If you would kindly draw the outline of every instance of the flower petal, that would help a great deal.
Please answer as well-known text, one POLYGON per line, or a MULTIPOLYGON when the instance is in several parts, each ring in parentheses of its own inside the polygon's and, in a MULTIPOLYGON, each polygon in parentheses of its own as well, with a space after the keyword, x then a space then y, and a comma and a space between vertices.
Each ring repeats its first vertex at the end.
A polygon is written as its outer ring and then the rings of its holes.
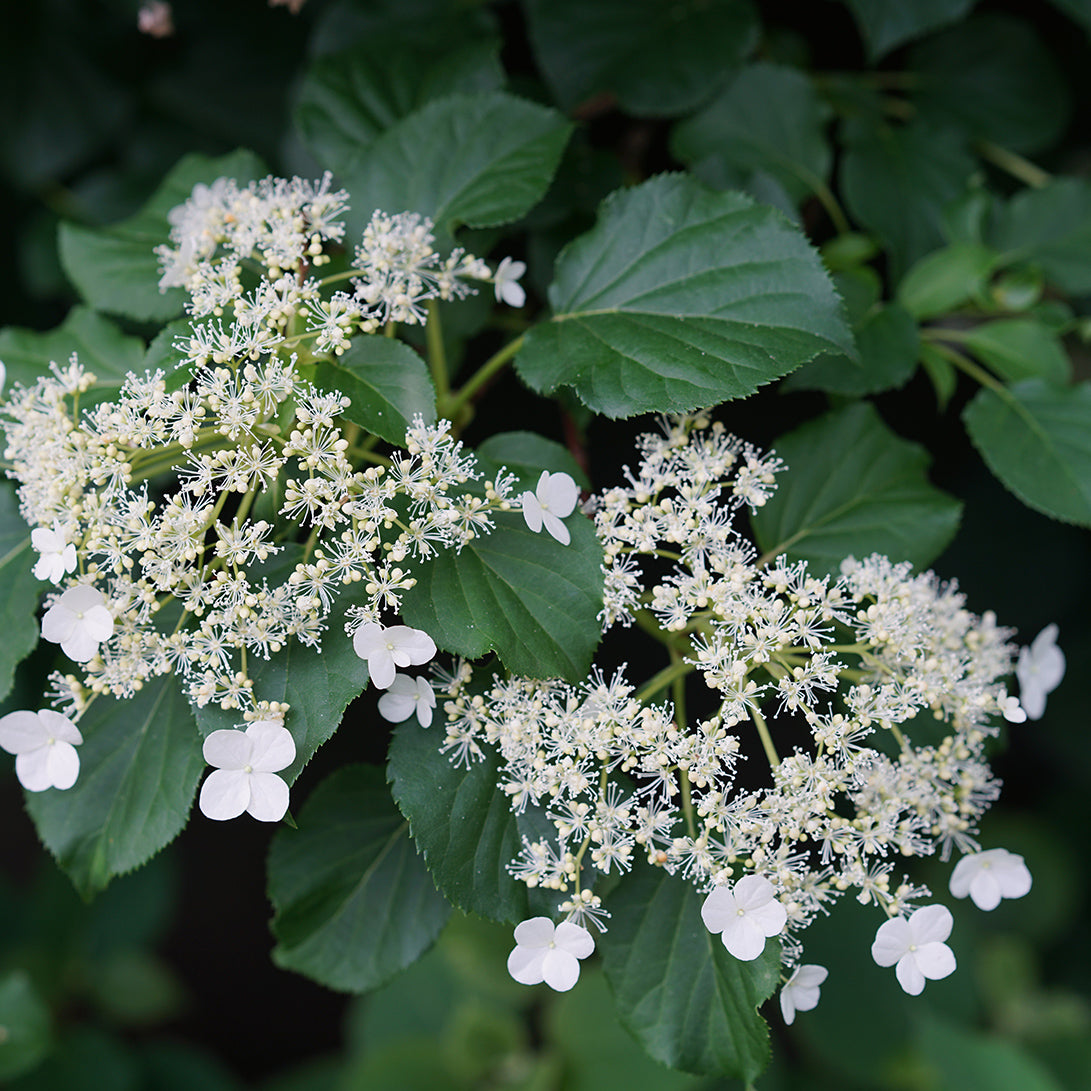
POLYGON ((903 917, 896 917, 884 922, 878 929, 870 952, 874 960, 880 967, 887 967, 895 964, 906 954, 913 941, 908 922, 903 917))
POLYGON ((296 748, 293 736, 281 723, 273 721, 255 721, 247 727, 245 734, 252 744, 251 755, 248 763, 256 773, 274 773, 291 765, 296 756, 296 748))
POLYGON ((571 540, 569 530, 560 518, 552 512, 543 510, 542 515, 542 520, 546 530, 552 537, 563 545, 569 545, 571 540))
POLYGON ((514 937, 518 946, 530 948, 547 948, 554 940, 556 930, 553 922, 549 917, 540 916, 523 921, 517 925, 514 931, 514 937))
POLYGON ((950 935, 953 925, 953 918, 950 912, 945 906, 937 904, 922 907, 914 912, 909 919, 909 926, 913 936, 912 942, 919 946, 928 943, 945 941, 950 935))
POLYGON ((746 914, 728 922, 723 930, 721 939, 726 949, 736 958, 742 961, 751 961, 761 955, 766 942, 766 934, 757 922, 753 919, 751 914, 746 914))
POLYGON ((232 819, 239 816, 246 810, 250 800, 250 775, 234 769, 218 769, 209 774, 202 787, 199 799, 199 808, 206 817, 219 821, 232 819))
POLYGON ((916 996, 922 992, 925 985, 925 978, 918 967, 913 954, 906 953, 896 964, 896 976, 899 983, 907 994, 916 996))
POLYGON ((526 524, 531 531, 537 533, 541 531, 543 522, 542 518, 543 514, 542 506, 533 493, 527 491, 522 493, 521 499, 522 511, 526 524))
POLYGON ((257 820, 265 822, 279 822, 289 809, 290 792, 287 783, 273 772, 255 772, 249 775, 250 801, 246 808, 247 812, 257 820))
POLYGON ((43 745, 34 750, 17 755, 15 764, 16 774, 22 786, 29 792, 41 792, 53 786, 48 751, 52 748, 47 745, 43 745))
POLYGON ((530 985, 541 983, 544 979, 542 965, 548 951, 548 947, 538 947, 516 946, 509 955, 507 962, 507 969, 512 978, 521 984, 530 985))
POLYGON ((202 752, 205 762, 217 768, 231 770, 241 770, 250 763, 253 746, 252 742, 245 732, 234 729, 221 729, 213 732, 205 739, 202 752))
POLYGON ((554 941, 557 947, 569 953, 577 959, 582 959, 591 955, 595 948, 595 942, 590 932, 585 928, 572 922, 565 921, 557 926, 554 941))
POLYGON ((768 879, 762 876, 751 874, 745 876, 738 880, 733 889, 734 895, 739 907, 746 912, 750 912, 767 904, 775 897, 774 887, 768 879))
POLYGON ((51 785, 58 790, 66 790, 72 787, 78 778, 80 763, 78 753, 73 745, 63 740, 59 740, 45 747, 47 768, 51 785))
POLYGON ((408 696, 393 691, 399 680, 407 676, 400 675, 395 678, 394 684, 378 699, 378 711, 383 718, 392 723, 399 723, 409 718, 413 713, 417 704, 415 696, 408 696))
POLYGON ((982 868, 974 876, 969 886, 969 895, 976 906, 981 910, 990 911, 998 906, 1002 898, 1000 887, 994 870, 982 868))
POLYGON ((955 956, 950 947, 941 942, 930 942, 919 946, 915 952, 916 965, 925 978, 935 980, 942 979, 954 972, 957 967, 955 956))
POLYGON ((37 714, 48 735, 74 745, 80 745, 83 741, 82 736, 75 724, 65 716, 51 709, 44 709, 37 714))
POLYGON ((72 661, 82 663, 91 660, 97 653, 100 641, 81 625, 77 623, 68 637, 61 642, 61 649, 72 661))
POLYGON ((706 898, 702 905, 701 911, 702 919, 709 932, 714 934, 722 932, 730 920, 736 918, 738 909, 734 895, 726 886, 720 886, 713 889, 706 898))
POLYGON ((16 755, 33 751, 42 747, 49 737, 46 726, 40 719, 39 713, 27 710, 20 710, 8 714, 0 719, 0 747, 9 753, 16 755))
POLYGON ((547 951, 542 962, 542 977, 546 984, 556 991, 564 992, 570 990, 578 980, 580 969, 578 960, 574 955, 563 949, 555 948, 547 951))

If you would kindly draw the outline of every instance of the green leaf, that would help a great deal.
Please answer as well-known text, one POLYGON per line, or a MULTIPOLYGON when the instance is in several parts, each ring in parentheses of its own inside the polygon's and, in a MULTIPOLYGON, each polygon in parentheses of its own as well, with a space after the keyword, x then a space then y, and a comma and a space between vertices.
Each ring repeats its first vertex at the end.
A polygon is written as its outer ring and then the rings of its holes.
POLYGON ((1091 527, 1091 421, 1091 385, 1084 383, 1068 387, 1057 386, 1038 379, 1029 379, 998 391, 983 387, 963 411, 963 420, 972 441, 996 477, 1026 505, 1062 521, 1091 527))
POLYGON ((417 353, 403 342, 379 336, 354 337, 345 353, 331 361, 319 361, 313 382, 321 389, 340 392, 350 397, 353 402, 344 413, 346 419, 395 444, 403 444, 414 415, 419 414, 428 425, 436 423, 435 392, 427 366, 417 353))
POLYGON ((0 700, 10 692, 14 681, 15 667, 37 646, 39 634, 36 612, 39 596, 45 585, 34 577, 31 570, 38 556, 30 545, 30 529, 20 516, 14 483, 5 482, 0 485, 0 624, 3 628, 4 638, 0 643, 0 700))
MULTIPOLYGON (((321 652, 293 640, 267 660, 254 657, 249 662, 249 673, 256 699, 289 703, 291 708, 284 723, 293 736, 296 748, 296 760, 279 775, 291 785, 318 748, 334 734, 349 703, 365 689, 369 679, 366 662, 356 655, 351 640, 344 634, 344 607, 349 604, 350 594, 342 597, 343 609, 332 612, 321 652)), ((197 723, 202 735, 208 736, 213 730, 236 727, 241 718, 237 711, 226 711, 210 704, 196 710, 197 723)), ((294 553, 278 558, 285 565, 294 564, 299 554, 294 553)))
POLYGON ((775 441, 775 452, 788 464, 771 499, 754 516, 753 525, 758 545, 764 554, 786 553, 791 559, 805 559, 814 574, 837 573, 844 558, 880 552, 897 561, 906 560, 924 568, 947 546, 957 529, 962 505, 927 482, 926 470, 930 457, 921 446, 901 439, 887 429, 871 403, 857 403, 810 422, 775 441))
POLYGON ((1071 107, 1055 56, 1042 44, 1030 22, 991 12, 975 16, 913 47, 906 64, 916 77, 910 98, 922 118, 937 124, 962 126, 974 138, 992 141, 1014 151, 1030 153, 1052 146, 1067 127, 1071 107))
POLYGON ((85 899, 106 887, 112 878, 137 868, 172 840, 183 829, 205 763, 190 707, 172 675, 151 680, 133 697, 125 701, 99 695, 78 724, 85 741, 79 749, 80 775, 74 787, 65 791, 52 790, 27 794, 27 807, 42 840, 85 899))
POLYGON ((0 1027, 4 1032, 0 1040, 0 1079, 8 1080, 34 1068, 48 1052, 51 1042, 51 1022, 48 1008, 30 980, 22 970, 14 970, 0 977, 0 1027))
POLYGON ((716 91, 726 77, 757 45, 760 27, 754 6, 746 0, 687 0, 666 5, 657 0, 526 0, 530 37, 538 61, 561 107, 569 112, 599 93, 615 96, 623 109, 638 116, 666 116, 691 110, 716 91))
POLYGON ((858 222, 886 241, 892 276, 896 281, 910 264, 944 244, 943 209, 966 192, 975 167, 962 134, 950 129, 936 129, 918 119, 900 127, 852 122, 844 126, 845 151, 841 166, 841 185, 847 210, 858 222))
POLYGON ((916 370, 920 341, 917 321, 897 302, 875 306, 856 328, 856 342, 860 360, 856 362, 843 354, 823 354, 799 369, 784 381, 783 390, 819 389, 843 395, 860 396, 900 387, 906 383, 916 370))
POLYGON ((99 386, 119 388, 128 371, 140 372, 144 367, 144 345, 138 338, 125 335, 113 322, 87 307, 75 306, 61 325, 45 333, 16 327, 7 327, 0 331, 0 356, 7 370, 7 382, 30 386, 43 374, 48 374, 51 361, 63 367, 73 353, 77 354, 82 367, 95 374, 99 386))
POLYGON ((587 406, 612 418, 651 411, 685 411, 748 395, 826 349, 854 352, 837 297, 817 255, 800 232, 776 212, 735 193, 713 193, 685 175, 663 175, 606 199, 596 226, 573 242, 559 257, 550 294, 554 318, 531 329, 515 366, 528 385, 544 394, 569 385, 587 406))
POLYGON ((987 322, 975 327, 966 334, 962 342, 971 352, 1004 380, 1011 382, 1037 377, 1062 385, 1069 381, 1071 370, 1070 361, 1059 337, 1042 323, 1030 318, 1012 318, 987 322))
POLYGON ((360 169, 344 174, 342 181, 353 197, 352 209, 346 217, 350 236, 362 230, 374 209, 417 212, 433 219, 441 231, 452 232, 459 226, 481 227, 502 225, 520 218, 544 196, 571 131, 571 126, 555 111, 501 92, 476 95, 452 95, 433 101, 388 130, 375 141, 360 169))
POLYGON ((934 252, 919 260, 909 270, 898 287, 897 299, 918 321, 944 314, 983 294, 989 276, 998 261, 998 255, 989 248, 971 243, 959 243, 934 252))
POLYGON ((590 489, 590 483, 585 472, 566 448, 535 433, 523 431, 496 433, 477 448, 479 469, 491 474, 502 467, 525 483, 525 487, 533 490, 543 470, 568 473, 584 489, 590 489))
POLYGON ((365 38, 346 51, 316 60, 303 79, 294 115, 299 132, 316 160, 342 177, 360 172, 372 143, 386 130, 432 100, 452 93, 473 93, 500 90, 506 80, 498 58, 499 43, 492 39, 469 42, 451 52, 437 43, 433 47, 390 40, 385 36, 365 38))
POLYGON ((1090 35, 1091 35, 1091 0, 1052 0, 1055 7, 1064 12, 1090 35))
POLYGON ((767 1027, 756 1010, 773 992, 779 979, 779 945, 769 942, 761 956, 752 962, 741 962, 727 952, 718 936, 707 932, 699 913, 703 897, 681 878, 640 862, 624 877, 610 898, 612 917, 609 930, 597 940, 620 1019, 654 1058, 672 1067, 699 1074, 734 1076, 750 1084, 768 1064, 770 1053, 767 1027))
POLYGON ((938 408, 943 412, 954 394, 958 384, 958 374, 952 363, 930 343, 922 341, 919 349, 921 365, 932 383, 936 395, 938 408))
POLYGON ((458 909, 499 921, 518 921, 531 915, 528 887, 511 876, 506 866, 519 855, 524 835, 531 841, 552 834, 552 826, 535 808, 527 808, 522 815, 513 814, 508 796, 498 789, 499 765, 495 751, 488 746, 482 760, 456 766, 441 749, 443 738, 440 728, 425 730, 412 718, 396 727, 390 749, 388 766, 391 791, 439 889, 458 909))
POLYGON ((426 630, 441 648, 474 659, 492 649, 511 672, 536 678, 560 677, 575 681, 585 677, 600 636, 599 621, 603 581, 601 549, 591 521, 577 512, 566 520, 572 541, 565 547, 544 532, 532 533, 518 514, 499 514, 493 532, 475 539, 458 553, 446 549, 414 571, 418 583, 403 596, 402 615, 409 625, 426 630))
POLYGON ((376 987, 416 960, 434 941, 450 914, 450 907, 439 893, 409 837, 408 825, 394 805, 379 768, 357 765, 339 769, 317 787, 299 814, 297 829, 281 828, 273 838, 268 859, 268 890, 276 912, 271 926, 278 943, 272 955, 278 966, 299 972, 331 988, 356 993, 376 987))
POLYGON ((1091 292, 1091 184, 1082 179, 1067 178, 1053 181, 1039 189, 1027 189, 1015 195, 997 217, 990 243, 1003 252, 1005 264, 1021 260, 1031 260, 1040 265, 1048 280, 1067 293, 1082 294, 1091 292))
POLYGON ((722 93, 693 117, 679 124, 672 133, 671 150, 675 157, 688 164, 699 179, 717 189, 737 186, 755 171, 762 171, 779 181, 795 204, 825 186, 833 157, 824 131, 832 111, 817 95, 811 81, 798 69, 761 62, 744 68, 722 93))
POLYGON ((179 288, 160 293, 158 286, 160 274, 154 248, 169 241, 168 211, 186 200, 197 183, 208 183, 225 176, 234 178, 243 184, 267 174, 264 165, 252 153, 241 150, 216 159, 194 154, 186 156, 174 167, 143 209, 132 218, 106 228, 90 228, 68 223, 60 225, 59 248, 64 271, 88 304, 97 309, 142 321, 165 321, 181 314, 186 294, 179 288))
POLYGON ((974 5, 975 0, 845 0, 861 30, 866 43, 869 59, 874 62, 899 45, 963 18, 974 5))

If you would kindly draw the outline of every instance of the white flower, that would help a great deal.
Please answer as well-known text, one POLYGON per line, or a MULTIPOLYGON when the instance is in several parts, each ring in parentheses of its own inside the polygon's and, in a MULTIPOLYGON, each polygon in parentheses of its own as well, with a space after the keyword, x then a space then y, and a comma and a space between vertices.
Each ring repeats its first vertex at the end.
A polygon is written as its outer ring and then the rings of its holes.
POLYGON ((704 901, 701 911, 703 921, 711 933, 720 933, 724 946, 733 956, 742 961, 750 961, 757 958, 764 949, 766 938, 778 935, 786 923, 787 913, 783 905, 776 899, 774 888, 767 878, 756 875, 747 875, 740 879, 730 891, 725 887, 716 887, 704 901))
POLYGON ((422 677, 415 678, 402 674, 397 674, 393 682, 384 694, 379 698, 378 709, 381 715, 390 722, 402 722, 415 713, 422 727, 430 727, 436 702, 434 691, 428 681, 422 677))
POLYGON ((1030 646, 1021 649, 1016 668, 1016 674, 1020 687, 1020 701, 1028 717, 1039 720, 1044 713, 1047 695, 1058 686, 1064 675, 1066 664, 1064 654, 1055 643, 1060 629, 1056 624, 1050 624, 1039 633, 1030 646))
POLYGON ((436 653, 436 645, 430 636, 423 631, 400 625, 385 628, 376 622, 368 622, 358 628, 353 637, 354 650, 359 657, 367 661, 370 678, 378 689, 388 689, 394 681, 397 667, 426 664, 436 653))
POLYGON ((275 822, 284 817, 289 805, 289 786, 276 773, 290 765, 295 758, 296 750, 292 734, 277 721, 255 721, 244 730, 226 729, 214 731, 205 740, 203 750, 205 761, 217 768, 204 780, 198 805, 205 816, 217 821, 238 817, 245 811, 260 821, 275 822))
POLYGON ((917 910, 907 920, 899 916, 884 922, 878 929, 871 949, 872 957, 878 965, 884 967, 896 965, 896 975, 899 983, 906 993, 917 996, 923 989, 926 979, 938 980, 950 975, 956 968, 955 956, 945 942, 951 931, 954 922, 950 911, 942 905, 930 905, 917 910))
POLYGON ((529 529, 536 533, 541 531, 543 524, 548 532, 558 541, 565 545, 570 543, 570 533, 561 520, 571 514, 575 507, 580 490, 571 476, 565 473, 551 473, 543 470, 534 493, 526 491, 522 494, 521 501, 524 518, 529 529))
POLYGON ((113 634, 114 621, 101 591, 88 585, 79 585, 64 592, 57 601, 44 615, 42 623, 42 635, 44 639, 60 644, 63 652, 75 662, 86 662, 94 657, 100 644, 113 634))
POLYGON ((48 580, 55 584, 59 584, 65 574, 72 572, 76 568, 77 560, 75 546, 69 542, 63 529, 55 522, 53 529, 35 528, 31 534, 31 546, 41 555, 33 568, 33 573, 39 580, 48 580))
POLYGON ((796 1011, 809 1011, 816 1007, 820 996, 820 986, 829 975, 826 967, 811 964, 798 966, 781 990, 779 999, 783 1018, 788 1025, 794 1021, 796 1011))
POLYGON ((1013 696, 1006 696, 998 701, 1000 710, 1005 719, 1014 723, 1021 723, 1026 721, 1027 717, 1026 712, 1018 699, 1013 696))
POLYGON ((527 268, 524 262, 516 261, 509 257, 504 257, 499 264, 494 275, 495 294, 497 300, 502 301, 512 307, 522 307, 525 302, 525 291, 518 281, 527 268))
POLYGON ((528 985, 544 982, 556 991, 569 991, 578 980, 580 969, 578 960, 588 957, 594 950, 594 940, 587 929, 567 921, 555 926, 548 917, 535 917, 522 922, 513 930, 517 946, 510 953, 507 963, 508 971, 517 982, 528 985))
POLYGON ((20 782, 28 791, 37 792, 53 787, 63 790, 73 787, 79 772, 79 757, 74 747, 83 742, 81 733, 69 719, 57 712, 48 709, 36 712, 26 710, 9 713, 0 719, 0 747, 16 756, 16 773, 20 782))
POLYGON ((0 361, 0 392, 1 394, 6 383, 6 368, 2 361, 0 361))
POLYGON ((953 896, 963 898, 968 895, 979 909, 990 911, 998 905, 1002 898, 1018 898, 1024 896, 1031 888, 1032 878, 1022 856, 1014 854, 1002 847, 964 856, 955 867, 950 880, 950 891, 953 896))

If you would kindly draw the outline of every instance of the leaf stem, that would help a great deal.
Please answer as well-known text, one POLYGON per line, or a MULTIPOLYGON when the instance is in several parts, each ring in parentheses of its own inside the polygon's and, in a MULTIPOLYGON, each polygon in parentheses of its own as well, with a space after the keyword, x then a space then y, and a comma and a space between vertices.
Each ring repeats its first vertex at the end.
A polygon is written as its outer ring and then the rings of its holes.
POLYGON ((452 420, 457 412, 472 399, 477 392, 489 381, 519 352, 525 338, 521 334, 497 352, 476 371, 458 391, 448 397, 446 403, 441 403, 440 408, 444 417, 452 420))
POLYGON ((450 392, 447 364, 438 304, 434 298, 427 302, 428 318, 425 327, 428 361, 436 394, 437 405, 443 404, 449 398, 450 392))
POLYGON ((777 753, 766 722, 757 707, 750 707, 749 711, 758 733, 764 751, 772 769, 776 769, 781 762, 777 753))
POLYGON ((991 141, 982 139, 976 142, 976 150, 981 157, 1030 187, 1041 188, 1047 185, 1052 179, 1052 175, 1020 155, 991 141))

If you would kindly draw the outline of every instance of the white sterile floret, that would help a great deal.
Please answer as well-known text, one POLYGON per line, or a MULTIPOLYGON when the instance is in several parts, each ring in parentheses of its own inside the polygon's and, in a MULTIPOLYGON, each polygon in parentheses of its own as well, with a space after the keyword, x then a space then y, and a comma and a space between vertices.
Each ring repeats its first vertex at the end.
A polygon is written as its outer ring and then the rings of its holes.
POLYGON ((779 1000, 783 1017, 786 1024, 791 1024, 794 1020, 797 1011, 809 1011, 817 1006, 820 996, 820 987, 828 975, 828 970, 824 966, 811 964, 798 966, 781 990, 779 1000))
POLYGON ((88 585, 80 585, 66 590, 42 618, 42 635, 44 639, 60 644, 62 651, 75 662, 87 662, 97 654, 99 644, 111 637, 114 627, 114 619, 106 605, 106 599, 101 591, 88 585))
POLYGON ((522 307, 525 302, 526 294, 523 288, 518 282, 526 270, 526 264, 508 257, 504 257, 499 264, 495 272, 494 281, 496 299, 514 307, 522 307))
POLYGON ((422 727, 430 726, 436 704, 435 694, 427 679, 420 677, 415 678, 405 674, 397 674, 393 682, 378 701, 378 710, 385 719, 395 723, 404 721, 415 713, 422 727))
POLYGON ((79 772, 79 757, 75 749, 83 740, 80 732, 69 719, 57 712, 48 709, 37 712, 25 710, 9 713, 0 719, 0 747, 16 756, 16 773, 20 782, 28 791, 39 792, 51 787, 63 790, 73 787, 79 772))
POLYGON ((780 934, 787 920, 786 908, 776 899, 774 886, 764 876, 748 875, 740 879, 732 889, 717 887, 707 897, 702 905, 701 916, 710 933, 720 933, 724 946, 733 956, 742 961, 751 961, 761 954, 767 938, 780 934))
POLYGON ((33 529, 31 533, 31 546, 41 555, 33 567, 33 573, 36 578, 59 584, 65 574, 72 572, 76 568, 77 560, 75 546, 68 539, 64 529, 55 522, 52 530, 42 527, 33 529))
POLYGON ((895 965, 898 982, 907 994, 916 995, 921 993, 927 979, 936 980, 948 977, 956 968, 955 956, 945 942, 953 928, 953 919, 949 910, 941 905, 929 905, 917 910, 907 919, 899 916, 886 921, 878 929, 871 949, 872 957, 880 967, 895 965))
POLYGON ((294 739, 289 731, 277 721, 254 721, 243 731, 232 729, 215 730, 205 740, 203 750, 204 759, 216 769, 204 780, 198 805, 205 816, 215 820, 229 820, 247 812, 260 821, 275 822, 283 818, 289 803, 289 788, 285 781, 276 774, 294 762, 296 754, 294 739))
POLYGON ((565 473, 551 473, 543 470, 534 493, 526 491, 522 494, 521 501, 524 518, 529 529, 537 534, 544 527, 553 538, 565 545, 570 544, 570 532, 561 520, 573 512, 579 495, 579 489, 572 477, 565 473))
POLYGON ((1009 696, 999 699, 998 703, 1001 713, 1007 721, 1014 723, 1021 723, 1026 721, 1027 717, 1026 712, 1018 698, 1012 696, 1009 696))
POLYGON ((1055 623, 1047 626, 1039 633, 1030 646, 1021 649, 1015 672, 1020 685, 1020 701, 1028 717, 1039 720, 1045 712, 1046 696, 1057 687, 1064 676, 1066 664, 1064 654, 1055 642, 1060 631, 1055 623))
POLYGON ((1020 898, 1030 891, 1032 878, 1022 856, 1014 854, 1002 847, 964 856, 957 864, 952 874, 949 886, 952 895, 959 898, 969 896, 979 909, 990 911, 997 907, 1003 898, 1020 898))
POLYGON ((426 664, 436 653, 436 644, 426 632, 406 626, 399 625, 386 628, 376 622, 367 622, 359 627, 353 635, 353 644, 356 654, 367 661, 371 680, 378 689, 388 689, 394 681, 397 667, 426 664))
POLYGON ((569 991, 578 980, 580 969, 578 960, 588 957, 594 951, 595 941, 587 929, 567 921, 555 926, 548 917, 535 917, 522 922, 513 930, 517 946, 510 953, 507 963, 508 971, 517 982, 528 985, 544 982, 556 991, 569 991))

